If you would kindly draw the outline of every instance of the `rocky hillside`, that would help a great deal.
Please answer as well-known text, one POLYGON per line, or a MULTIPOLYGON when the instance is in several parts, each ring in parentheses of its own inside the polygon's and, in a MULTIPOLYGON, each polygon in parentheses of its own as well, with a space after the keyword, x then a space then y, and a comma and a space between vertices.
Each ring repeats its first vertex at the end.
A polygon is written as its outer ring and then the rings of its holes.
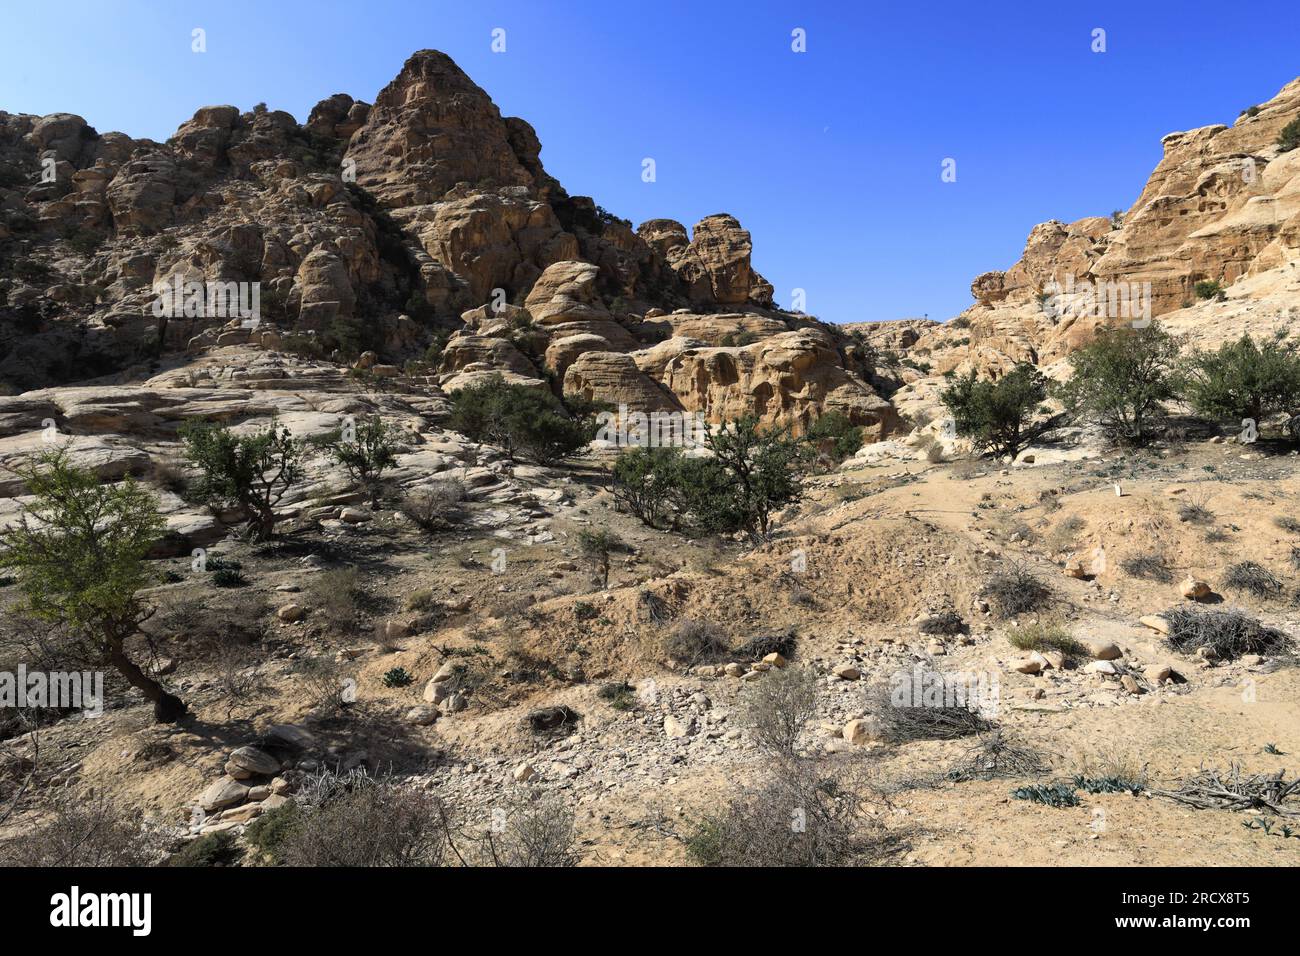
POLYGON ((1032 361, 1060 373, 1063 358, 1092 339, 1098 326, 1136 319, 1141 305, 1173 331, 1190 334, 1199 345, 1210 346, 1248 331, 1257 337, 1294 324, 1300 316, 1300 150, 1282 151, 1277 142, 1282 127, 1300 116, 1300 82, 1297 78, 1268 101, 1243 111, 1232 126, 1217 124, 1163 137, 1164 155, 1129 210, 1087 218, 1066 224, 1054 219, 1033 227, 1020 260, 1007 270, 982 273, 971 284, 976 303, 948 324, 910 320, 902 331, 885 324, 846 327, 888 347, 902 347, 915 361, 929 363, 933 375, 915 380, 893 398, 901 411, 919 413, 935 407, 934 395, 943 372, 972 368, 997 374, 1019 361, 1032 361), (1203 280, 1220 282, 1225 296, 1199 300, 1194 287, 1203 280))
POLYGON ((164 144, 96 130, 78 115, 0 115, 0 386, 11 393, 93 379, 114 383, 144 378, 206 348, 248 343, 346 361, 373 350, 385 374, 414 373, 435 390, 453 388, 488 370, 634 407, 704 412, 711 420, 747 413, 800 426, 826 408, 835 407, 879 435, 898 425, 890 407, 876 392, 855 343, 834 328, 774 307, 771 287, 751 265, 751 237, 732 215, 708 215, 690 231, 672 219, 654 219, 635 229, 585 197, 570 196, 541 164, 539 138, 527 121, 502 116, 489 97, 442 52, 420 51, 371 105, 339 93, 316 105, 305 123, 260 104, 244 114, 232 106, 204 106, 164 144), (156 315, 157 286, 179 283, 259 283, 259 326, 251 332, 222 313, 156 315))

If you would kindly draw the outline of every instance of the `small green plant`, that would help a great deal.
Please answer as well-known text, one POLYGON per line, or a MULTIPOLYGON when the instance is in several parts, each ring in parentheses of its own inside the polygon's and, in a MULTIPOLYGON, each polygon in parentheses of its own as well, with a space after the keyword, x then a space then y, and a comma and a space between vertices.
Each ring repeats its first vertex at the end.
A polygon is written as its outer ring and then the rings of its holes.
POLYGON ((600 617, 600 610, 590 603, 583 601, 579 601, 574 604, 573 608, 575 619, 581 623, 600 617))
POLYGON ((414 677, 402 667, 398 666, 391 669, 384 674, 382 680, 383 685, 388 688, 398 688, 408 686, 414 682, 414 677))
POLYGON ((221 588, 235 588, 244 586, 248 583, 241 571, 234 568, 223 567, 212 570, 212 581, 215 586, 221 588))
POLYGON ((1282 530, 1295 534, 1300 534, 1300 519, 1289 515, 1284 515, 1274 517, 1274 522, 1275 526, 1282 530))
POLYGON ((296 802, 289 802, 264 813, 249 824, 244 833, 244 840, 265 858, 278 866, 284 863, 284 848, 293 835, 302 819, 302 811, 296 802))
POLYGON ((625 711, 634 709, 636 702, 636 695, 633 687, 625 682, 611 682, 602 685, 597 692, 599 698, 606 701, 614 710, 625 711))
POLYGON ((1016 648, 1022 650, 1058 650, 1070 657, 1086 656, 1086 649, 1063 624, 1055 622, 1038 622, 1026 624, 1008 631, 1008 640, 1016 648))
POLYGON ((1281 756, 1285 755, 1284 752, 1279 749, 1275 743, 1269 742, 1263 748, 1263 752, 1267 754, 1281 756))
POLYGON ((1012 791, 1013 798, 1038 803, 1057 808, 1079 806, 1079 799, 1076 789, 1068 784, 1059 782, 1051 784, 1036 784, 1020 787, 1012 791))
POLYGON ((201 836, 188 844, 167 860, 168 865, 176 867, 226 867, 235 865, 242 856, 242 851, 238 845, 235 834, 227 830, 201 836))
POLYGON ((1090 794, 1113 793, 1127 792, 1136 794, 1142 791, 1146 781, 1126 776, 1115 776, 1091 777, 1077 774, 1072 778, 1075 787, 1090 794))

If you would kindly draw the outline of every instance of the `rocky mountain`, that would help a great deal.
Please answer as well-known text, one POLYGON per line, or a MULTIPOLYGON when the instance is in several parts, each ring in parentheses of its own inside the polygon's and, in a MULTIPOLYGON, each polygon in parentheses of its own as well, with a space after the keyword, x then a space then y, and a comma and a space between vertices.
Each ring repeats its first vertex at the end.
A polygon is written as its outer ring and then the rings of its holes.
POLYGON ((898 419, 874 386, 853 340, 835 328, 775 307, 770 284, 751 265, 751 236, 732 215, 708 215, 690 231, 672 219, 654 219, 635 229, 583 196, 570 196, 541 164, 539 138, 527 121, 502 115, 485 92, 443 53, 428 50, 415 53, 370 105, 339 93, 314 106, 305 124, 261 104, 245 114, 232 106, 203 107, 164 144, 96 130, 78 115, 0 115, 0 385, 13 393, 85 380, 133 382, 205 350, 251 344, 342 360, 373 350, 380 365, 419 375, 420 386, 446 391, 494 369, 515 380, 642 408, 703 412, 710 420, 747 413, 801 427, 827 407, 841 410, 878 436, 898 427, 898 419), (212 308, 156 314, 157 287, 180 283, 257 283, 261 323, 253 330, 212 308))
POLYGON ((1297 78, 1266 102, 1244 110, 1232 126, 1217 124, 1164 136, 1164 155, 1130 209, 1113 215, 1088 217, 1068 224, 1052 220, 1033 227, 1020 260, 1007 270, 982 273, 970 287, 976 302, 949 324, 909 321, 901 332, 884 325, 852 326, 873 342, 896 340, 910 355, 931 364, 933 375, 911 383, 893 397, 900 410, 915 413, 934 408, 934 394, 943 371, 972 368, 996 374, 1019 361, 1033 361, 1061 375, 1066 356, 1089 341, 1099 326, 1149 317, 1207 347, 1248 332, 1257 337, 1294 326, 1300 315, 1300 150, 1284 151, 1277 143, 1281 129, 1300 116, 1300 82, 1297 78), (1199 299, 1195 287, 1204 281, 1219 282, 1225 294, 1199 299))

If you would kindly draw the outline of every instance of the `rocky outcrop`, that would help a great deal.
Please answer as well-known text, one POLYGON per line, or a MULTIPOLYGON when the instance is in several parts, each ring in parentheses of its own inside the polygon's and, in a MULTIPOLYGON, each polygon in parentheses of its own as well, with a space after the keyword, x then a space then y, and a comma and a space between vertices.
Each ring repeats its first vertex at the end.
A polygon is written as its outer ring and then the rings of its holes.
POLYGON ((227 347, 302 348, 342 364, 371 351, 364 374, 392 379, 417 362, 408 384, 446 392, 501 374, 508 381, 545 389, 547 376, 578 393, 644 410, 700 410, 713 421, 745 413, 801 426, 830 406, 875 429, 890 428, 887 407, 868 383, 849 338, 773 308, 772 288, 753 267, 751 234, 730 214, 707 215, 689 231, 675 220, 653 219, 635 229, 586 197, 570 196, 543 167, 538 132, 523 119, 503 117, 489 96, 443 53, 426 50, 415 53, 370 105, 339 92, 317 103, 301 126, 290 114, 259 105, 247 113, 229 105, 202 106, 163 144, 95 130, 73 113, 37 117, 0 113, 0 166, 13 171, 0 178, 0 242, 25 265, 1 272, 0 379, 10 392, 112 375, 121 383, 148 377, 154 360, 184 356, 191 364, 227 347), (202 296, 217 283, 258 287, 258 315, 232 317, 202 296), (200 289, 197 307, 166 308, 160 289, 200 289))

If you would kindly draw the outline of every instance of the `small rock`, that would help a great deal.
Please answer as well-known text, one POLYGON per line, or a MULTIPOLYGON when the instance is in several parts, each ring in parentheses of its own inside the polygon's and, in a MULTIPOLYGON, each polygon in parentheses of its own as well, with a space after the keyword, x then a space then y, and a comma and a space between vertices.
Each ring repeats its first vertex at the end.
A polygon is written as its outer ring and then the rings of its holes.
POLYGON ((526 782, 535 775, 535 771, 531 764, 525 762, 517 766, 513 772, 512 776, 515 782, 526 782))
POLYGON ((303 618, 307 610, 300 605, 293 603, 289 603, 279 608, 276 613, 277 618, 283 622, 290 623, 295 622, 303 618))
POLYGON ((1121 649, 1115 643, 1107 641, 1083 639, 1081 642, 1088 652, 1090 656, 1097 660, 1104 661, 1115 660, 1123 656, 1121 649))
POLYGON ((833 673, 842 680, 853 681, 860 679, 861 673, 859 669, 854 665, 850 663, 843 663, 838 665, 834 668, 833 673))
POLYGON ((1199 600, 1209 596, 1212 592, 1208 583, 1189 576, 1189 577, 1182 581, 1179 587, 1180 592, 1184 598, 1195 600, 1199 600))

